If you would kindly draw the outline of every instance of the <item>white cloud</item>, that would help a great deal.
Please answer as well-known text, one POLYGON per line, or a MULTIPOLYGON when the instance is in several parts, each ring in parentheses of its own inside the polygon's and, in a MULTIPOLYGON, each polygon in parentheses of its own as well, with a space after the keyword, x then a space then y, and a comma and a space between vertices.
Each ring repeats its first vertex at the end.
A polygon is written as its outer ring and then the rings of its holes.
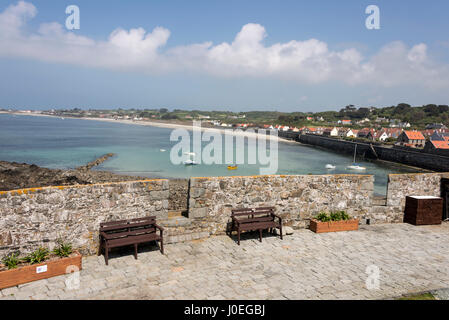
POLYGON ((315 39, 300 41, 295 40, 266 46, 263 41, 267 36, 265 28, 258 24, 251 23, 244 25, 231 44, 226 42, 215 45, 211 42, 207 42, 163 49, 167 44, 171 31, 159 26, 149 33, 141 28, 127 30, 119 29, 114 30, 106 41, 97 41, 68 31, 61 25, 55 22, 42 24, 35 33, 26 32, 26 22, 37 14, 37 9, 30 3, 21 1, 5 9, 0 15, 0 56, 8 57, 21 57, 45 61, 73 64, 83 66, 150 73, 163 73, 175 71, 186 71, 192 73, 202 73, 222 77, 275 77, 309 83, 321 83, 329 81, 337 81, 351 85, 364 84, 389 87, 398 85, 411 84, 435 88, 440 88, 449 85, 449 65, 434 63, 427 53, 427 45, 422 43, 409 48, 401 42, 395 42, 388 44, 372 57, 366 58, 355 48, 338 51, 330 50, 325 42, 315 39))

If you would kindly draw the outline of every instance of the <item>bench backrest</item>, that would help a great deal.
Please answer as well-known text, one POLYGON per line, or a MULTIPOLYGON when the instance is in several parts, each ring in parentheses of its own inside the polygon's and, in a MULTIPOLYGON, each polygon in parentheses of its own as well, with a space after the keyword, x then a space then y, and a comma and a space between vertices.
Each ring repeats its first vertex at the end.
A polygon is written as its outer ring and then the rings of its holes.
POLYGON ((233 209, 231 210, 232 216, 243 216, 248 215, 274 213, 275 209, 274 207, 261 207, 257 208, 251 208, 233 209))
POLYGON ((246 223, 261 222, 270 221, 274 220, 274 207, 261 207, 259 208, 253 208, 235 209, 231 210, 231 218, 236 219, 241 223, 246 223))
POLYGON ((135 230, 141 228, 147 228, 152 226, 156 223, 156 219, 155 215, 150 217, 145 217, 125 220, 106 222, 100 223, 100 232, 114 232, 128 230, 135 230))

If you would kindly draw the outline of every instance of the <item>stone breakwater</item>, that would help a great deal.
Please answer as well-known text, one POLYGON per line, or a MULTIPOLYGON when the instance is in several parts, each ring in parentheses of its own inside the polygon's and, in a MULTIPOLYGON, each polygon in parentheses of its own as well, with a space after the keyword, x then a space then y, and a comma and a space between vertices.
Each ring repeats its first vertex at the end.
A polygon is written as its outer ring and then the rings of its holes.
POLYGON ((97 166, 101 164, 107 160, 116 155, 113 153, 108 153, 91 162, 88 163, 88 164, 77 168, 77 170, 91 170, 92 168, 97 166))
POLYGON ((172 182, 167 179, 71 186, 34 188, 0 192, 0 257, 10 252, 18 250, 25 253, 44 245, 52 248, 59 237, 69 241, 84 254, 95 254, 98 249, 98 230, 101 222, 155 215, 161 225, 165 227, 165 239, 167 243, 206 238, 212 235, 224 234, 229 224, 231 208, 274 206, 277 212, 284 220, 284 225, 298 229, 308 227, 310 218, 322 211, 344 210, 364 223, 369 219, 371 224, 382 223, 402 222, 406 195, 440 195, 441 177, 449 177, 447 173, 389 175, 387 200, 382 204, 377 203, 373 197, 374 185, 374 177, 370 175, 304 175, 190 178, 190 180, 172 182), (169 217, 170 208, 180 208, 187 202, 187 217, 169 217), (173 200, 178 197, 182 198, 178 201, 173 200))
POLYGON ((355 144, 357 144, 357 155, 363 157, 399 163, 429 170, 440 172, 449 172, 449 157, 439 155, 420 151, 413 151, 412 148, 407 149, 397 148, 392 148, 376 145, 370 146, 370 144, 364 143, 347 141, 310 134, 302 135, 296 134, 296 138, 300 143, 317 146, 332 150, 341 153, 354 154, 355 144))

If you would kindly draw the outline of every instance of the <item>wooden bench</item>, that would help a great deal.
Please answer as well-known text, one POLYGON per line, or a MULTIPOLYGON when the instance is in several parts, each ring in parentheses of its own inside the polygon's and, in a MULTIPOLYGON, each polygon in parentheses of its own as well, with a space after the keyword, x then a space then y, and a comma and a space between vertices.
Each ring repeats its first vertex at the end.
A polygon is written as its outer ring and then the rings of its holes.
POLYGON ((125 220, 100 223, 100 246, 98 254, 100 256, 104 248, 106 265, 108 265, 108 253, 111 248, 133 245, 134 247, 134 253, 135 259, 137 259, 138 245, 145 242, 159 241, 161 253, 164 254, 163 243, 163 231, 164 229, 156 224, 156 217, 152 216, 153 217, 147 217, 125 220), (157 234, 156 230, 160 230, 160 234, 157 234))
POLYGON ((283 239, 282 234, 282 218, 274 213, 275 210, 274 207, 263 207, 259 208, 233 209, 231 214, 232 222, 230 230, 231 237, 233 231, 237 231, 238 235, 238 245, 240 245, 240 236, 242 231, 259 231, 259 239, 262 243, 262 230, 268 230, 272 233, 275 228, 278 228, 280 231, 280 238, 283 239), (279 219, 276 223, 275 218, 279 219))

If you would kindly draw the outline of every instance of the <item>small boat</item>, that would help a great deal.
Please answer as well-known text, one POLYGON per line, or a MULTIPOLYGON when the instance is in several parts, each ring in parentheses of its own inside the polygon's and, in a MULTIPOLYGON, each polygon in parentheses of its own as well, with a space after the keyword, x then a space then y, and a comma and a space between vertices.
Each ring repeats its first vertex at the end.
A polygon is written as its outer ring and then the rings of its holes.
POLYGON ((183 154, 190 156, 189 157, 189 159, 188 159, 183 162, 185 165, 195 165, 199 164, 194 160, 194 158, 196 154, 191 152, 187 152, 183 154))
POLYGON ((324 167, 327 169, 331 170, 336 168, 337 167, 331 164, 328 164, 324 167))
POLYGON ((227 169, 230 170, 234 170, 238 169, 238 166, 236 165, 231 165, 227 166, 227 169))
POLYGON ((198 163, 193 160, 189 159, 183 162, 185 163, 183 164, 188 165, 197 165, 198 163))
POLYGON ((166 150, 164 149, 160 149, 160 152, 166 152, 166 150))
POLYGON ((356 155, 357 147, 357 143, 355 146, 354 159, 352 165, 347 166, 347 169, 352 170, 356 170, 361 171, 366 170, 366 167, 361 166, 355 162, 356 160, 356 155))
POLYGON ((347 169, 352 170, 366 170, 366 168, 355 163, 351 164, 353 165, 347 166, 347 169))

